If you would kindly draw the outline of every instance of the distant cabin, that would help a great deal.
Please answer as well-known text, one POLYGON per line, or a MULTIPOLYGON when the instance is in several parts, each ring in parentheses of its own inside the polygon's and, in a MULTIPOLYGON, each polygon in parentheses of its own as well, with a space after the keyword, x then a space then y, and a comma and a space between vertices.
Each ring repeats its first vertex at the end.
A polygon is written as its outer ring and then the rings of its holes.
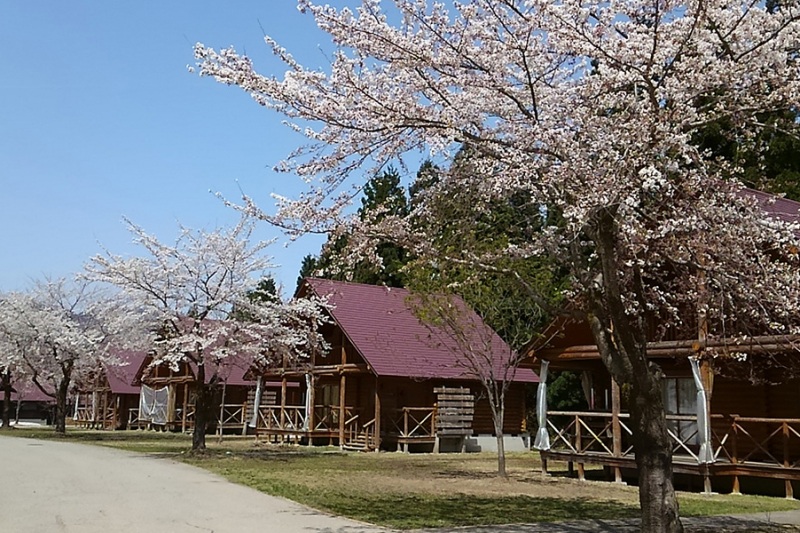
MULTIPOLYGON (((354 283, 308 278, 299 287, 297 297, 320 297, 330 304, 330 321, 320 331, 331 349, 306 361, 293 362, 260 371, 261 380, 281 383, 280 405, 258 406, 257 434, 273 440, 337 445, 343 448, 363 450, 390 449, 492 449, 496 442, 490 409, 481 385, 465 363, 463 342, 456 342, 448 331, 423 324, 414 312, 419 302, 409 290, 354 283)), ((533 370, 520 368, 507 376, 509 382, 503 426, 507 449, 524 449, 527 444, 525 388, 539 382, 533 370)), ((512 354, 510 347, 459 298, 452 297, 452 303, 459 309, 473 347, 491 354, 491 362, 486 369, 499 379, 505 374, 504 364, 512 354)))

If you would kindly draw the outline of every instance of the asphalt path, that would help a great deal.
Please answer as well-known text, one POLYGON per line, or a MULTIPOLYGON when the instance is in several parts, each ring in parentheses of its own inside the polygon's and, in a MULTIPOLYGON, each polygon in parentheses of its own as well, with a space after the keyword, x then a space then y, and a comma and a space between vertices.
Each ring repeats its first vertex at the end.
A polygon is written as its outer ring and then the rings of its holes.
MULTIPOLYGON (((204 470, 163 458, 88 445, 0 436, 0 533, 174 533, 232 532, 319 533, 387 533, 391 530, 321 513, 285 499, 270 496, 230 482, 204 470)), ((639 531, 639 520, 584 520, 571 522, 416 530, 421 533, 632 533, 639 531)), ((752 515, 704 517, 683 519, 688 531, 717 531, 721 533, 752 530, 766 526, 784 524, 800 525, 800 510, 752 515)))
POLYGON ((142 533, 265 532, 288 533, 384 533, 388 530, 319 512, 287 500, 270 496, 249 488, 234 484, 206 471, 168 459, 81 444, 0 436, 0 533, 142 533))

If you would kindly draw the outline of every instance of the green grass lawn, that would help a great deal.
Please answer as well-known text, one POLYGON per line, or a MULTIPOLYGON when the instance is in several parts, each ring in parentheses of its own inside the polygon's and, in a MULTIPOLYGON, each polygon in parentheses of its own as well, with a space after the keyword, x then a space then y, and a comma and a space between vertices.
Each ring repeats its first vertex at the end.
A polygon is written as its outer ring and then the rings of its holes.
MULTIPOLYGON (((270 494, 287 498, 317 509, 363 521, 400 529, 591 519, 613 519, 639 516, 637 488, 602 482, 582 482, 566 477, 566 465, 550 464, 549 469, 556 475, 545 477, 540 476, 538 453, 508 454, 509 480, 498 479, 494 474, 497 459, 490 453, 469 454, 342 453, 337 449, 317 447, 313 448, 257 444, 252 437, 226 437, 222 444, 209 435, 207 452, 199 455, 189 453, 191 438, 181 434, 144 431, 110 432, 76 430, 69 428, 65 440, 140 452, 166 455, 216 473, 230 480, 270 494)), ((706 495, 680 492, 681 516, 696 516, 780 511, 800 508, 800 502, 777 498, 752 496, 706 495)), ((52 430, 20 429, 1 434, 35 438, 55 438, 52 430)))

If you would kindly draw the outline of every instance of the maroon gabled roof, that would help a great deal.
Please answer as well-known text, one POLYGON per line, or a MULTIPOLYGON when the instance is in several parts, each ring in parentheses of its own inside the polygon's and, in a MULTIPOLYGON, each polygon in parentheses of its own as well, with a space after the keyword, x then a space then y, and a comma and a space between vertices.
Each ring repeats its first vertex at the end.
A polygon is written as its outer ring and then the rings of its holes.
POLYGON ((142 351, 124 350, 118 350, 113 353, 122 361, 122 366, 115 366, 107 367, 106 374, 111 392, 115 394, 133 394, 135 395, 140 393, 140 385, 133 385, 135 377, 146 357, 147 353, 142 351))
MULTIPOLYGON (((218 368, 219 376, 228 386, 252 386, 256 383, 245 376, 251 364, 247 359, 234 354, 229 356, 222 360, 218 368)), ((137 385, 137 393, 140 385, 142 377, 152 361, 152 355, 146 355, 136 367, 133 371, 131 381, 137 385)), ((187 362, 192 376, 196 376, 197 372, 196 364, 192 362, 187 362)), ((214 363, 207 363, 210 365, 214 363)))
POLYGON ((743 195, 754 198, 756 202, 768 215, 788 223, 800 223, 800 202, 780 197, 770 193, 748 188, 742 189, 743 195))
MULTIPOLYGON (((333 306, 330 312, 334 320, 371 368, 376 375, 417 378, 471 379, 463 365, 458 343, 442 330, 424 325, 413 312, 415 297, 406 289, 393 288, 312 278, 308 278, 304 281, 318 297, 327 297, 327 302, 333 306)), ((459 298, 453 297, 453 304, 462 309, 461 318, 475 330, 472 334, 475 340, 486 339, 490 341, 494 358, 495 376, 503 377, 503 363, 510 356, 510 347, 490 328, 459 298)), ((531 369, 518 368, 513 382, 538 382, 538 378, 531 369)))
MULTIPOLYGON (((13 390, 11 394, 12 401, 23 400, 21 401, 53 403, 55 402, 55 398, 47 395, 40 390, 32 381, 17 381, 12 384, 13 390)), ((0 400, 1 402, 4 394, 0 391, 0 400)))

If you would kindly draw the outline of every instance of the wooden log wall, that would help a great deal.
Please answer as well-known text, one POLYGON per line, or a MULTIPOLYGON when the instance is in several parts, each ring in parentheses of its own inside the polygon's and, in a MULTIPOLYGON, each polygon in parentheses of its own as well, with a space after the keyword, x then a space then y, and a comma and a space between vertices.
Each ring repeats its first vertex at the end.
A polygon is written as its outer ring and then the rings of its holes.
MULTIPOLYGON (((511 384, 506 394, 505 401, 505 409, 503 421, 503 433, 512 435, 522 433, 525 429, 525 419, 526 415, 525 404, 525 385, 520 383, 511 384)), ((475 404, 475 409, 473 421, 473 429, 476 434, 495 434, 493 419, 490 404, 484 394, 483 398, 479 396, 475 404)))

